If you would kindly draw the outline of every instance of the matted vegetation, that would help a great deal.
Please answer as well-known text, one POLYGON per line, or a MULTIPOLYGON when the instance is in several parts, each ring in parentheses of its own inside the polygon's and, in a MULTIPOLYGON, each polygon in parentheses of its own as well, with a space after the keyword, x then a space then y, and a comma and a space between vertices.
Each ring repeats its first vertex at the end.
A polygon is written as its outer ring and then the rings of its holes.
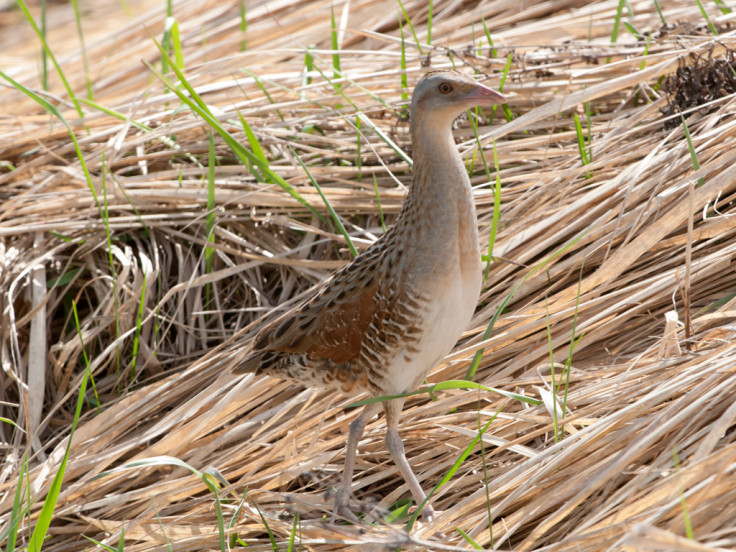
POLYGON ((2 291, 0 413, 0 548, 41 547, 44 524, 50 523, 44 551, 108 548, 142 551, 207 549, 288 550, 498 549, 509 550, 716 550, 736 548, 736 271, 736 128, 730 11, 720 3, 669 2, 545 2, 519 8, 520 2, 435 2, 384 0, 333 2, 287 0, 247 6, 245 28, 238 4, 182 1, 173 7, 175 32, 165 32, 166 6, 143 0, 127 6, 136 16, 123 16, 121 6, 92 1, 81 15, 86 47, 82 52, 71 6, 51 6, 47 40, 79 105, 75 105, 52 66, 44 92, 38 40, 20 9, 2 13, 0 117, 0 285, 2 291), (413 469, 427 490, 442 482, 431 499, 439 515, 429 524, 385 521, 386 509, 400 519, 409 493, 385 449, 383 416, 369 423, 359 449, 354 489, 366 509, 364 526, 328 524, 333 496, 324 496, 339 480, 348 425, 357 412, 341 397, 263 377, 231 375, 263 317, 275 315, 351 258, 350 242, 361 251, 396 218, 410 180, 408 130, 402 104, 427 66, 477 72, 509 97, 508 109, 459 120, 456 135, 475 184, 482 244, 489 249, 487 278, 475 318, 451 356, 429 376, 429 383, 464 379, 535 399, 531 404, 484 389, 452 388, 409 397, 400 428, 413 469), (64 464, 77 404, 82 411, 64 464), (327 204, 341 217, 349 242, 332 219, 327 204), (164 64, 156 42, 167 44, 172 59, 164 64), (194 96, 170 68, 179 65, 194 96), (566 405, 553 412, 551 391, 566 405))

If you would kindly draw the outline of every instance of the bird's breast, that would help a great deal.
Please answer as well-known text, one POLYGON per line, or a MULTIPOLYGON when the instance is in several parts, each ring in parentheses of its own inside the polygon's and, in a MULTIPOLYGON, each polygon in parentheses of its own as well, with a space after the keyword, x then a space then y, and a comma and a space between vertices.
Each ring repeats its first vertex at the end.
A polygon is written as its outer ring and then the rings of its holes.
POLYGON ((439 214, 430 222, 436 226, 423 229, 425 234, 416 236, 411 260, 407 262, 406 284, 425 299, 420 321, 421 337, 410 349, 398 351, 386 372, 388 376, 384 391, 388 394, 402 393, 413 389, 420 385, 429 372, 450 352, 466 328, 475 311, 481 287, 481 262, 474 206, 470 203, 460 204, 445 205, 450 210, 439 214))

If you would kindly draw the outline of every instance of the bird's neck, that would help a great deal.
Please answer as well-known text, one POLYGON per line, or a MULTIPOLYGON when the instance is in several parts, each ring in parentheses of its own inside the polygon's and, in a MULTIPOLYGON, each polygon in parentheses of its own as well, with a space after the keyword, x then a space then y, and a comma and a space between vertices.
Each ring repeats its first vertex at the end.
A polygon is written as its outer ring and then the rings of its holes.
POLYGON ((425 117, 412 113, 413 173, 412 183, 407 200, 408 208, 422 213, 421 219, 447 225, 441 231, 455 231, 460 223, 469 220, 475 225, 475 209, 470 184, 465 167, 455 145, 451 130, 452 120, 444 120, 438 116, 425 117))
POLYGON ((404 267, 412 274, 421 274, 415 285, 433 285, 446 280, 456 282, 457 273, 448 267, 454 267, 458 270, 469 297, 477 298, 480 284, 480 252, 475 207, 469 180, 451 133, 451 121, 432 121, 413 118, 412 125, 414 170, 411 187, 400 216, 391 231, 392 239, 405 245, 404 267))

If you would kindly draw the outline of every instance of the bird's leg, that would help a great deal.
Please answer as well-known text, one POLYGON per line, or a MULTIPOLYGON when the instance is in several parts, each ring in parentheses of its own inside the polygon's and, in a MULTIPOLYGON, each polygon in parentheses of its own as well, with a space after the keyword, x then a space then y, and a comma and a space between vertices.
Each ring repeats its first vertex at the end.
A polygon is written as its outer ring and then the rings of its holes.
POLYGON ((348 436, 346 456, 343 474, 341 484, 337 492, 334 509, 331 518, 331 523, 335 523, 335 518, 339 514, 345 517, 356 524, 360 522, 350 509, 348 505, 350 497, 352 494, 351 487, 354 469, 354 466, 358 443, 363 434, 366 423, 375 415, 380 408, 379 403, 373 403, 365 406, 360 415, 351 423, 348 436))
MULTIPOLYGON (((387 428, 386 443, 389 451, 402 476, 406 482, 418 506, 422 504, 426 499, 426 495, 421 487, 408 462, 405 455, 404 447, 398 432, 398 424, 405 398, 388 401, 384 403, 384 409, 386 414, 387 428)), ((422 511, 422 516, 425 521, 431 521, 434 516, 434 509, 426 503, 422 511)))

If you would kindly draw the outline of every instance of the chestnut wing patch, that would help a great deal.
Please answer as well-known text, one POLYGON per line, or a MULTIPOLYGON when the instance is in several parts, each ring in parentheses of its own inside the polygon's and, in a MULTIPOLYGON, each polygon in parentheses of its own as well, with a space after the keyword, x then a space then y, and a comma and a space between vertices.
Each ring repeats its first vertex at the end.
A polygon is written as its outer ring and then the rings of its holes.
POLYGON ((348 362, 357 357, 360 352, 364 338, 373 317, 377 314, 379 302, 376 298, 378 285, 354 289, 340 302, 337 297, 326 295, 319 296, 305 304, 299 312, 276 320, 273 324, 263 330, 256 340, 255 349, 307 355, 308 357, 328 359, 337 364, 348 362))

